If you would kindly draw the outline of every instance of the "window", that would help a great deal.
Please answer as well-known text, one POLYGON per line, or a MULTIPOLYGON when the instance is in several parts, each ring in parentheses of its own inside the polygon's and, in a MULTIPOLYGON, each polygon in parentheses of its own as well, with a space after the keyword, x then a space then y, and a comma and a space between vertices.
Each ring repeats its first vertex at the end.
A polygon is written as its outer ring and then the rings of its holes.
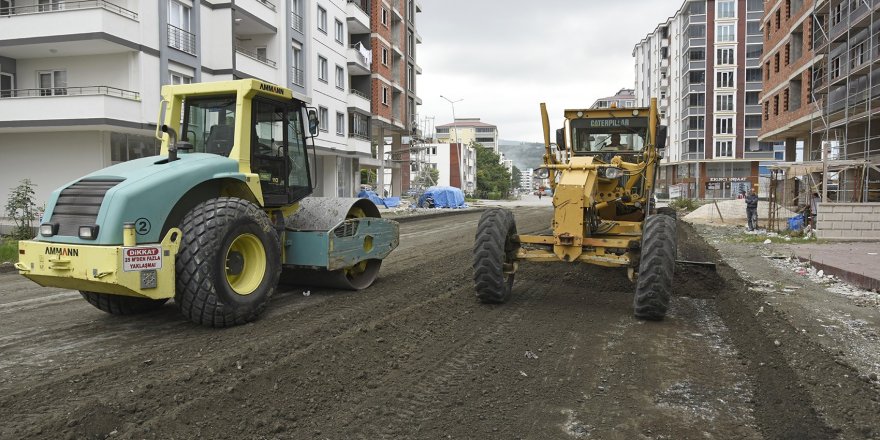
POLYGON ((705 120, 704 116, 690 116, 688 123, 688 128, 692 130, 699 130, 704 129, 705 125, 705 120))
POLYGON ((691 139, 688 143, 688 153, 704 153, 704 139, 691 139))
POLYGON ((39 12, 44 12, 62 10, 63 6, 64 0, 39 0, 38 4, 39 6, 39 12))
POLYGON ((751 12, 754 11, 763 11, 763 0, 747 0, 747 11, 751 12))
POLYGON ((735 0, 719 0, 717 3, 717 11, 716 18, 735 18, 736 14, 735 7, 735 0))
POLYGON ((692 84, 701 84, 705 82, 705 71, 699 70, 701 71, 690 71, 689 74, 689 83, 692 84))
POLYGON ((343 44, 344 40, 344 29, 343 24, 340 20, 336 19, 335 22, 335 38, 338 43, 343 44))
POLYGON ((734 48, 719 48, 717 50, 716 65, 731 65, 735 64, 734 48))
POLYGON ((760 68, 750 68, 746 70, 746 82, 761 82, 761 73, 762 73, 760 68))
POLYGON ((326 10, 322 7, 318 5, 317 12, 317 24, 318 30, 327 35, 327 14, 326 10))
POLYGON ((388 88, 384 86, 382 88, 382 104, 384 105, 388 105, 388 88))
POLYGON ((177 73, 171 71, 170 76, 170 84, 174 85, 185 84, 192 84, 192 77, 177 73))
POLYGON ((694 61, 706 60, 705 59, 705 51, 702 49, 690 49, 688 55, 689 53, 689 60, 694 61))
POLYGON ((716 96, 716 111, 734 111, 734 94, 720 94, 716 96))
POLYGON ((759 93, 761 92, 746 92, 745 95, 745 104, 748 105, 758 105, 759 103, 759 93))
POLYGON ((13 74, 0 72, 0 98, 5 98, 12 97, 14 88, 15 79, 13 74))
POLYGON ((169 0, 168 7, 168 24, 169 24, 185 31, 190 31, 190 15, 191 8, 175 0, 169 0))
POLYGON ((853 68, 859 66, 865 62, 864 54, 864 50, 865 46, 864 42, 860 42, 851 49, 850 54, 850 67, 853 68))
POLYGON ((341 66, 337 65, 335 73, 335 84, 338 89, 345 90, 345 71, 341 66))
POLYGON ((716 88, 734 88, 734 71, 720 71, 716 73, 716 88))
POLYGON ((382 64, 387 66, 388 64, 388 49, 384 47, 382 49, 382 64))
POLYGON ((302 63, 302 49, 297 47, 293 47, 292 56, 293 78, 293 84, 300 86, 304 86, 304 75, 302 63))
POLYGON ((269 61, 268 60, 267 55, 267 47, 263 46, 264 47, 259 47, 255 48, 255 54, 258 60, 265 62, 269 61))
POLYGON ((831 60, 830 73, 832 78, 836 78, 840 76, 840 56, 836 57, 831 60))
POLYGON ((327 132, 329 129, 329 112, 327 108, 319 106, 318 111, 319 109, 319 127, 320 131, 327 132))
POLYGON ((328 83, 328 64, 327 59, 319 55, 318 58, 318 79, 323 82, 328 83))
POLYGON ((716 119, 715 134, 733 134, 733 117, 721 117, 716 119))
POLYGON ((843 3, 842 2, 835 5, 831 8, 831 15, 830 13, 831 21, 831 25, 833 26, 841 22, 842 16, 843 3))
MULTIPOLYGON (((704 24, 692 24, 688 26, 688 38, 706 38, 706 29, 704 24)), ((695 2, 691 4, 699 3, 700 2, 695 2)))
POLYGON ((381 24, 387 27, 388 25, 388 11, 385 7, 381 8, 381 24))
POLYGON ((159 141, 151 136, 142 136, 130 134, 116 133, 111 133, 111 163, 114 164, 144 157, 154 156, 159 154, 159 141))
POLYGON ((336 115, 336 134, 342 136, 346 135, 345 134, 345 116, 343 113, 337 112, 336 115))
POLYGON ((716 42, 733 42, 736 40, 735 33, 735 25, 731 24, 718 24, 716 28, 716 42))
POLYGON ((745 129, 760 129, 762 126, 761 115, 745 115, 745 129))
POLYGON ((722 140, 720 141, 715 141, 715 157, 733 157, 733 141, 729 140, 722 140))
POLYGON ((747 21, 747 27, 746 31, 747 35, 759 35, 761 34, 760 25, 761 27, 761 22, 757 20, 753 20, 751 21, 747 21))
POLYGON ((690 94, 689 99, 689 105, 694 106, 704 106, 705 104, 705 94, 703 93, 696 93, 694 94, 690 94))
POLYGON ((746 45, 746 58, 752 59, 755 58, 760 58, 763 52, 763 44, 755 44, 751 45, 746 45))
POLYGON ((67 91, 66 70, 53 70, 49 71, 38 71, 38 82, 40 89, 40 96, 67 95, 67 91))

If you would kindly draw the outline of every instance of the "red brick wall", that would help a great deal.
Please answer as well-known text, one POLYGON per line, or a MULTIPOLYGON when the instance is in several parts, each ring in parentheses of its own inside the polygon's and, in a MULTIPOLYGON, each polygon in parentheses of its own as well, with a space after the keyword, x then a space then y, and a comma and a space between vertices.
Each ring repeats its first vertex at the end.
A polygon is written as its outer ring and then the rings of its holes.
MULTIPOLYGON (((814 63, 814 55, 812 48, 813 21, 809 16, 813 8, 814 0, 804 0, 802 9, 795 11, 791 11, 786 18, 786 10, 790 0, 777 0, 765 2, 764 32, 764 55, 762 59, 762 73, 765 73, 761 101, 763 118, 761 134, 769 133, 811 113, 815 105, 809 102, 810 95, 811 73, 809 67, 797 76, 791 77, 794 72, 814 63), (790 39, 793 27, 802 17, 806 17, 802 22, 803 39, 801 58, 792 63, 786 58, 786 44, 790 39), (801 107, 793 111, 785 111, 784 99, 790 79, 801 78, 801 107), (779 54, 779 72, 775 72, 775 57, 779 54), (768 60, 770 62, 769 79, 766 75, 765 64, 768 60), (763 113, 765 102, 769 103, 769 115, 763 113), (774 97, 779 99, 778 109, 774 112, 774 97), (779 24, 777 27, 776 10, 781 10, 779 24)), ((783 134, 770 140, 783 140, 787 135, 783 134)), ((793 97, 789 96, 789 104, 793 97)))
MULTIPOLYGON (((371 47, 373 56, 371 67, 373 73, 387 79, 387 83, 375 78, 371 80, 372 90, 371 110, 373 114, 391 120, 391 105, 393 94, 391 83, 391 76, 392 48, 374 35, 371 39, 371 47), (382 63, 382 49, 387 50, 387 66, 382 63), (382 104, 383 87, 387 89, 387 104, 382 104)), ((374 2, 371 12, 371 31, 379 36, 390 44, 391 40, 391 31, 392 13, 390 4, 382 0, 374 2), (387 15, 387 26, 382 24, 381 18, 383 7, 387 15)))
POLYGON ((450 186, 459 188, 463 188, 461 174, 459 167, 460 160, 459 159, 459 150, 462 144, 456 143, 454 144, 450 144, 450 186))

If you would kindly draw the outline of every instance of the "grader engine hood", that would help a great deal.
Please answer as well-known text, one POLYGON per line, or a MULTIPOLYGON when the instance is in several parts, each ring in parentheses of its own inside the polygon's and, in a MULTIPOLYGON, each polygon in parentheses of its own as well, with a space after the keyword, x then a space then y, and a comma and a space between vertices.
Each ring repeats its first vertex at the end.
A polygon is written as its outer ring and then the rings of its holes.
POLYGON ((122 229, 125 222, 135 222, 138 242, 153 243, 161 241, 160 235, 166 218, 181 196, 200 183, 213 178, 230 178, 244 180, 245 176, 240 173, 237 162, 228 158, 211 154, 192 153, 181 155, 178 160, 169 163, 165 156, 153 156, 118 164, 87 175, 53 192, 42 220, 43 224, 50 223, 55 225, 56 233, 50 237, 38 235, 35 240, 40 241, 73 244, 104 245, 117 245, 122 243, 122 229), (80 239, 79 229, 83 226, 95 226, 95 239, 80 239))

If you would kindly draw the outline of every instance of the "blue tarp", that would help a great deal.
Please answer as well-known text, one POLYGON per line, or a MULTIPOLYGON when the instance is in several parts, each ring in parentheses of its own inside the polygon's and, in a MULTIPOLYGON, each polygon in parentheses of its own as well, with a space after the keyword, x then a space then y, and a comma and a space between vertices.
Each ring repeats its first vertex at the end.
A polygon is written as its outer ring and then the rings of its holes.
POLYGON ((362 190, 358 194, 357 198, 366 198, 370 200, 379 207, 394 208, 400 205, 400 197, 390 197, 382 198, 378 196, 378 194, 373 191, 362 190))
POLYGON ((467 206, 464 200, 464 194, 459 188, 446 186, 434 186, 427 189, 420 197, 418 203, 418 207, 428 207, 426 201, 429 196, 434 200, 434 207, 441 208, 463 208, 467 206))
POLYGON ((799 214, 799 215, 792 217, 788 219, 788 229, 795 231, 800 231, 804 226, 804 218, 803 214, 799 214))

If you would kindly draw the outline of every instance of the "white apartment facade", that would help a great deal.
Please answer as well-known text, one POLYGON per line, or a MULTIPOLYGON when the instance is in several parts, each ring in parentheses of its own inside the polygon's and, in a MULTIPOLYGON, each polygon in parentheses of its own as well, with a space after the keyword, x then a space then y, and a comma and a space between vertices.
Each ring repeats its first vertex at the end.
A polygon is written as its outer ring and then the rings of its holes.
POLYGON ((350 49, 360 33, 369 36, 370 20, 368 13, 349 0, 107 0, 95 1, 35 0, 0 0, 0 201, 7 198, 8 190, 27 177, 37 184, 37 201, 43 204, 54 189, 82 175, 119 162, 158 153, 158 143, 154 135, 162 85, 253 77, 283 85, 312 98, 312 105, 322 112, 321 130, 316 142, 316 196, 349 196, 356 195, 359 157, 370 157, 369 125, 370 121, 369 83, 351 79, 363 64, 363 54, 350 49))
MULTIPOLYGON (((416 152, 412 153, 411 162, 419 164, 420 168, 432 168, 438 170, 438 178, 436 184, 440 186, 451 186, 460 188, 467 194, 472 194, 476 187, 476 147, 469 145, 463 146, 462 161, 458 161, 458 150, 459 144, 439 143, 421 144, 416 152)), ((410 187, 415 187, 418 177, 418 173, 411 173, 410 178, 410 187)))
POLYGON ((439 143, 455 143, 460 142, 465 144, 478 143, 487 148, 491 148, 495 153, 501 155, 498 143, 498 130, 497 126, 483 122, 478 118, 455 118, 453 123, 440 125, 436 127, 436 136, 439 143))

